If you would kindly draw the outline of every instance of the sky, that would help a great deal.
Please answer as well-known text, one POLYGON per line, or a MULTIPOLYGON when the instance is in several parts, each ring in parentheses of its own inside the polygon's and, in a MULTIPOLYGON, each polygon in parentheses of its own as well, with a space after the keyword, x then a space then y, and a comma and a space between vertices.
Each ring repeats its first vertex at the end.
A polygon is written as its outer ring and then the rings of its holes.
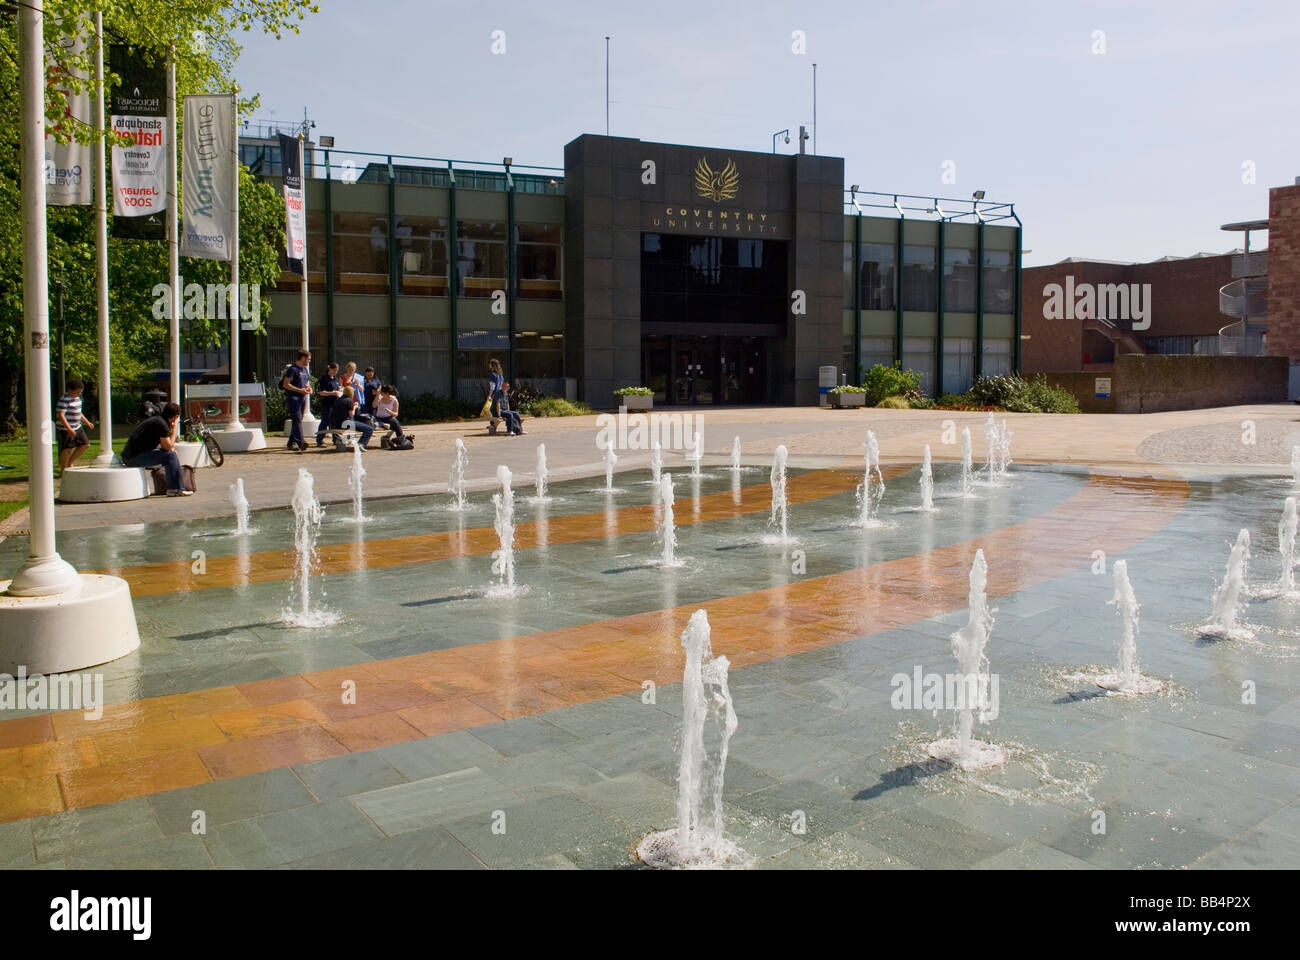
POLYGON ((236 72, 243 91, 261 94, 255 120, 301 120, 304 111, 341 150, 357 151, 563 167, 563 145, 583 133, 605 133, 605 35, 610 37, 610 134, 653 141, 770 152, 773 133, 790 128, 793 141, 779 151, 797 153, 799 124, 813 128, 813 66, 816 62, 816 152, 845 158, 845 182, 872 191, 968 199, 979 188, 992 200, 1012 203, 1023 224, 1027 267, 1074 257, 1131 261, 1231 250, 1242 238, 1219 230, 1222 223, 1268 217, 1268 188, 1298 182, 1300 163, 1300 2, 1173 0, 910 0, 694 2, 474 2, 324 0, 295 36, 248 36, 236 72))

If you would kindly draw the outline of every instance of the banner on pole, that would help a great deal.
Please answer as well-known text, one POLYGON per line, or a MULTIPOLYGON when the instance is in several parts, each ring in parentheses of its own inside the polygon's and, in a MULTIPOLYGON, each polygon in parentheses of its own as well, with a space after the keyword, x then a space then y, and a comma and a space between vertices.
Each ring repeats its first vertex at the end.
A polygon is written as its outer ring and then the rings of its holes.
POLYGON ((302 139, 281 134, 279 138, 281 154, 283 193, 286 209, 286 248, 289 271, 305 277, 306 237, 306 221, 303 184, 302 139))
POLYGON ((64 65, 68 56, 83 56, 87 50, 84 35, 73 36, 61 35, 55 43, 47 46, 47 60, 51 65, 46 82, 63 92, 67 102, 63 118, 46 126, 44 174, 47 205, 90 205, 92 201, 92 162, 90 144, 75 142, 79 127, 89 129, 91 116, 90 81, 84 75, 74 74, 64 65), (74 92, 69 81, 74 75, 83 87, 81 92, 74 92), (68 142, 59 142, 58 135, 66 136, 68 142))
POLYGON ((233 218, 237 213, 233 196, 234 158, 234 107, 232 95, 193 95, 185 97, 182 176, 182 227, 179 252, 183 256, 230 261, 233 235, 233 218))
POLYGON ((141 239, 165 239, 166 228, 163 213, 167 209, 170 141, 174 133, 167 130, 166 73, 163 64, 151 66, 137 53, 122 45, 114 45, 110 52, 113 68, 123 80, 111 97, 111 131, 129 141, 126 146, 114 145, 112 149, 113 231, 115 237, 141 239))

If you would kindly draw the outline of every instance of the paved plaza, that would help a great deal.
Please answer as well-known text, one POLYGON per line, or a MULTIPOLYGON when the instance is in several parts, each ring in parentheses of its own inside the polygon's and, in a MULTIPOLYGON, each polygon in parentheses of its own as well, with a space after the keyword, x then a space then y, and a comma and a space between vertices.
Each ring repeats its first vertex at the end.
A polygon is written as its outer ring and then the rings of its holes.
MULTIPOLYGON (((103 681, 103 712, 5 709, 0 720, 0 863, 9 868, 633 868, 641 838, 677 825, 679 758, 683 740, 683 629, 695 610, 707 611, 714 655, 726 655, 737 726, 729 744, 722 803, 725 832, 741 853, 728 866, 758 868, 1282 868, 1300 863, 1300 602, 1270 593, 1281 574, 1276 526, 1291 487, 1290 448, 1300 442, 1300 407, 1276 405, 1139 416, 1007 415, 1014 463, 1003 480, 984 477, 984 415, 939 411, 755 409, 703 413, 705 462, 695 478, 679 450, 663 455, 674 482, 678 566, 661 565, 663 504, 643 450, 624 450, 608 492, 593 417, 527 421, 524 438, 488 437, 476 422, 415 427, 415 451, 366 453, 365 523, 352 522, 347 454, 269 450, 201 471, 195 498, 57 507, 61 554, 81 570, 118 575, 130 583, 143 644, 128 657, 82 673, 103 681), (898 709, 893 678, 954 670, 952 634, 968 622, 968 577, 977 549, 986 557, 993 627, 986 651, 1001 703, 976 734, 1006 751, 1005 764, 968 772, 929 757, 927 743, 952 734, 953 710, 898 709), (312 602, 338 622, 313 629, 285 625, 296 567, 290 497, 300 467, 311 471, 325 508, 311 580, 312 602), (1164 683, 1158 695, 1108 696, 1091 678, 1114 665, 1120 629, 1110 571, 1124 559, 1140 606, 1140 672, 1164 683), (1203 632, 1238 529, 1254 537, 1241 621, 1250 635, 1226 640, 1203 632), (500 463, 515 472, 515 597, 492 598, 498 540, 491 497, 500 463), (873 522, 859 527, 863 442, 870 428, 880 444, 884 493, 873 522), (789 542, 773 542, 769 467, 778 444, 789 449, 789 542), (448 510, 447 479, 456 438, 468 448, 468 510, 448 510), (253 508, 250 534, 235 537, 226 486, 241 476, 253 508), (976 469, 973 497, 962 497, 960 431, 970 428, 976 469), (926 444, 934 457, 934 512, 920 510, 920 463, 926 444), (552 477, 547 499, 533 496, 537 444, 545 443, 552 477), (735 436, 742 440, 742 470, 727 465, 735 436)), ((18 513, 0 544, 0 577, 20 566, 26 548, 18 513)))

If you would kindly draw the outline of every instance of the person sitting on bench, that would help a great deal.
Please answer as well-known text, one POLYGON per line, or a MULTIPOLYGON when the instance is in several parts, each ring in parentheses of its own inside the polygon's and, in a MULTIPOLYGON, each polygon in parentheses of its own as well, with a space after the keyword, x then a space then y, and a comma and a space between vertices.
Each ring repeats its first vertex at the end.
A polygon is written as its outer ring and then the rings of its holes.
POLYGON ((403 429, 397 418, 399 404, 395 387, 391 385, 382 385, 374 401, 374 416, 377 424, 381 424, 391 428, 394 433, 394 439, 399 442, 403 439, 403 429))
POLYGON ((334 421, 331 428, 337 431, 351 428, 359 434, 359 444, 362 450, 367 450, 369 441, 374 431, 374 427, 365 421, 356 419, 360 414, 360 404, 351 385, 344 385, 342 395, 337 399, 332 410, 334 421))
POLYGON ((127 439, 121 458, 124 465, 130 467, 148 467, 163 466, 165 473, 167 496, 191 496, 194 492, 183 489, 181 465, 174 450, 181 407, 174 402, 170 402, 163 407, 162 415, 148 418, 137 425, 127 439))
POLYGON ((507 429, 507 435, 524 435, 520 413, 510 408, 509 394, 512 385, 507 381, 503 381, 499 402, 500 416, 504 419, 507 429))

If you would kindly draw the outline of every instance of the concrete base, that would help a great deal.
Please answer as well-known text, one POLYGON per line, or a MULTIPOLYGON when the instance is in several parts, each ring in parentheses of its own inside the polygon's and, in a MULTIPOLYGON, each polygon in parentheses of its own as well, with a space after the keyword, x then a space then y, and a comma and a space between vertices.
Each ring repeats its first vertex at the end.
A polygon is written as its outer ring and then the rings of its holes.
MULTIPOLYGON (((205 446, 201 443, 186 441, 179 441, 173 446, 181 465, 190 465, 196 469, 209 467, 213 465, 205 446)), ((223 442, 223 451, 225 446, 223 442)))
MULTIPOLYGON (((319 419, 310 415, 305 415, 302 422, 302 430, 304 438, 311 442, 319 428, 319 419)), ((289 436, 292 426, 292 420, 286 419, 283 423, 282 432, 282 436, 286 438, 289 436)))
POLYGON ((128 467, 76 466, 63 472, 58 499, 62 502, 73 503, 111 502, 126 501, 146 498, 153 492, 148 469, 141 467, 128 467))
POLYGON ((259 428, 245 428, 237 430, 214 431, 216 438, 222 449, 223 453, 243 453, 257 450, 266 449, 267 445, 263 431, 259 428))
POLYGON ((63 593, 38 597, 13 597, 5 594, 11 581, 0 581, 0 673, 15 675, 19 666, 25 667, 27 674, 49 674, 83 669, 117 659, 138 648, 140 641, 128 584, 119 578, 93 574, 80 574, 75 589, 63 593))

